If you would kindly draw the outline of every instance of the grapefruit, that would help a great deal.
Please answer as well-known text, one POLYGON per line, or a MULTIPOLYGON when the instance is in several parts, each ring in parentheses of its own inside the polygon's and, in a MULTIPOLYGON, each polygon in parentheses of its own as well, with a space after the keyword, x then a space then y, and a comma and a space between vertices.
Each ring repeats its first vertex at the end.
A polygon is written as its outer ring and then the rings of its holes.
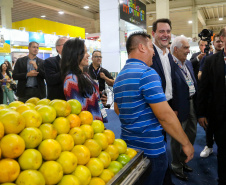
POLYGON ((63 152, 64 151, 71 151, 73 149, 74 145, 74 140, 72 136, 68 134, 61 134, 57 136, 55 140, 58 141, 61 146, 63 152))
POLYGON ((131 148, 127 148, 126 153, 130 158, 131 159, 136 156, 137 152, 137 151, 131 148))
POLYGON ((74 175, 78 178, 82 185, 88 185, 91 179, 91 174, 89 170, 86 166, 80 165, 78 165, 73 173, 73 175, 74 175))
POLYGON ((89 149, 91 157, 96 157, 100 154, 102 149, 100 145, 93 139, 88 139, 88 141, 87 139, 83 145, 87 147, 89 149))
POLYGON ((35 170, 39 169, 40 165, 41 167, 42 161, 42 156, 40 152, 38 150, 34 149, 28 149, 24 151, 23 154, 19 157, 18 161, 22 170, 35 170))
POLYGON ((84 132, 87 140, 88 139, 92 139, 94 135, 94 131, 92 127, 93 126, 87 125, 81 125, 80 127, 84 132))
POLYGON ((58 163, 61 164, 61 165, 63 169, 64 174, 69 174, 73 172, 77 166, 77 158, 74 154, 74 153, 67 151, 65 151, 61 153, 59 158, 57 160, 58 163))
POLYGON ((103 133, 107 136, 108 144, 113 144, 113 143, 115 139, 115 135, 113 131, 109 130, 104 130, 103 133))
POLYGON ((107 169, 104 169, 102 173, 99 177, 106 183, 111 180, 114 176, 114 174, 111 170, 107 169))
POLYGON ((91 125, 93 127, 94 133, 102 133, 104 130, 104 125, 102 121, 98 120, 94 120, 91 125))
POLYGON ((79 180, 76 176, 72 175, 64 175, 60 182, 59 181, 58 185, 81 185, 80 181, 79 180))
POLYGON ((67 116, 67 120, 68 119, 70 124, 70 128, 76 127, 80 127, 81 123, 81 121, 78 115, 74 114, 71 114, 67 116))
POLYGON ((90 152, 88 148, 86 146, 82 145, 78 145, 74 146, 74 147, 71 152, 77 157, 78 163, 80 165, 85 165, 90 159, 90 152))
POLYGON ((102 162, 104 166, 104 168, 106 168, 110 165, 111 161, 111 157, 110 157, 109 153, 105 152, 107 151, 102 151, 98 157, 102 162))
POLYGON ((31 109, 30 106, 29 106, 25 104, 21 104, 23 105, 19 105, 16 109, 17 112, 21 114, 22 113, 27 110, 30 110, 31 109))
POLYGON ((23 139, 19 135, 13 134, 8 134, 3 137, 0 142, 0 147, 2 152, 2 156, 6 158, 16 158, 18 157, 24 152, 25 148, 25 143, 23 139))
POLYGON ((92 177, 96 177, 98 176, 103 172, 104 166, 101 160, 97 158, 91 158, 87 164, 86 163, 86 167, 90 170, 92 177))
POLYGON ((46 123, 44 124, 42 124, 39 128, 42 133, 42 138, 43 140, 48 139, 55 139, 57 135, 57 131, 53 126, 52 124, 46 123))
POLYGON ((37 103, 40 99, 36 97, 33 97, 29 99, 24 103, 32 103, 36 105, 37 103))
POLYGON ((110 156, 112 161, 116 160, 118 158, 119 154, 118 148, 114 145, 108 145, 107 149, 104 151, 107 152, 110 156))
POLYGON ((48 104, 53 107, 54 107, 55 111, 56 109, 57 117, 67 117, 71 112, 71 106, 67 101, 63 100, 53 100, 48 104))
POLYGON ((42 141, 38 148, 38 149, 42 155, 43 159, 51 161, 49 160, 57 160, 55 159, 59 158, 61 151, 61 145, 55 140, 51 139, 47 139, 43 141, 42 141))
POLYGON ((59 117, 57 118, 56 118, 52 124, 53 124, 54 128, 56 128, 56 129, 59 135, 60 134, 67 134, 69 132, 70 128, 70 124, 68 120, 69 119, 67 119, 64 117, 59 117))
POLYGON ((45 180, 43 176, 39 171, 33 170, 24 170, 26 171, 22 171, 19 175, 16 181, 16 184, 19 185, 45 185, 45 180))
POLYGON ((106 135, 102 133, 96 133, 93 138, 93 139, 97 141, 97 143, 101 146, 102 150, 105 150, 108 146, 108 141, 106 135))
POLYGON ((79 116, 81 120, 81 124, 86 124, 91 125, 93 121, 93 117, 91 113, 88 111, 82 111, 79 115, 79 116))
POLYGON ((93 177, 92 179, 91 177, 91 180, 89 184, 90 185, 105 185, 105 183, 101 178, 97 177, 93 177))
POLYGON ((56 117, 56 110, 52 107, 48 105, 43 105, 45 106, 41 106, 37 111, 39 112, 42 117, 42 122, 45 123, 50 123, 54 121, 56 117))
POLYGON ((85 133, 82 129, 78 127, 75 127, 71 129, 69 133, 73 138, 74 140, 74 144, 76 145, 83 144, 85 142, 86 138, 85 133))
POLYGON ((0 160, 0 167, 1 171, 0 176, 0 183, 2 183, 13 182, 18 176, 20 172, 20 167, 18 163, 18 162, 13 159, 4 159, 0 160))
POLYGON ((19 101, 14 101, 12 102, 7 106, 12 107, 18 107, 20 105, 25 104, 23 102, 19 101))
POLYGON ((50 100, 45 98, 46 99, 42 99, 37 102, 36 105, 48 105, 50 102, 50 100))
POLYGON ((121 154, 126 153, 127 145, 125 141, 121 139, 115 139, 114 143, 112 144, 114 145, 118 148, 119 154, 121 154))
POLYGON ((67 101, 71 106, 71 112, 72 114, 76 114, 76 115, 80 114, 81 110, 82 110, 82 106, 80 102, 79 101, 74 99, 71 99, 67 101))
POLYGON ((24 117, 25 121, 25 127, 39 127, 41 125, 42 121, 42 116, 35 110, 26 110, 28 111, 24 111, 21 115, 24 117))

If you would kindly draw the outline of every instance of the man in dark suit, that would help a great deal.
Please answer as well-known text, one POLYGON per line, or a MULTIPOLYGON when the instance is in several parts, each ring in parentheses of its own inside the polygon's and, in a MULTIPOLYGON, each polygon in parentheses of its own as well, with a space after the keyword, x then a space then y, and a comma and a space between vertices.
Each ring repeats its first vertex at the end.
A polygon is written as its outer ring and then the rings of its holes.
POLYGON ((193 67, 196 80, 198 83, 198 75, 200 64, 200 63, 202 59, 206 54, 204 52, 205 47, 207 43, 207 41, 200 40, 199 43, 198 41, 200 51, 196 53, 193 54, 190 60, 192 64, 193 67))
POLYGON ((60 99, 65 100, 65 98, 63 90, 63 81, 61 77, 60 65, 61 55, 64 43, 69 39, 66 37, 60 37, 56 42, 56 49, 58 53, 58 55, 54 57, 47 58, 44 62, 44 67, 46 76, 47 90, 47 98, 51 100, 56 99, 60 99))
POLYGON ((218 159, 218 185, 225 185, 226 183, 226 123, 226 85, 225 81, 226 75, 226 63, 225 65, 226 57, 226 27, 220 31, 220 38, 223 42, 224 49, 217 53, 207 57, 206 58, 205 64, 203 68, 200 83, 198 95, 198 115, 199 119, 198 120, 200 125, 205 128, 209 124, 213 130, 214 138, 218 148, 217 161, 218 159), (208 116, 209 122, 206 121, 208 116))
POLYGON ((44 67, 43 64, 43 60, 37 57, 36 55, 38 54, 39 48, 39 44, 36 42, 30 42, 28 48, 29 52, 28 56, 23 57, 18 59, 15 65, 13 73, 13 78, 14 80, 18 80, 17 89, 16 95, 19 97, 19 101, 26 102, 29 98, 33 97, 37 97, 41 99, 46 97, 46 90, 44 81, 45 77, 44 67))
MULTIPOLYGON (((173 92, 174 66, 174 62, 172 56, 167 48, 171 39, 171 21, 168 19, 157 19, 153 24, 152 31, 152 35, 154 39, 154 40, 153 46, 155 54, 152 59, 153 63, 151 67, 155 69, 155 70, 159 75, 161 79, 163 91, 164 91, 167 100, 172 109, 174 110, 173 97, 173 92)), ((171 175, 168 167, 165 177, 164 181, 164 185, 171 185, 173 184, 171 179, 171 175)), ((166 141, 166 132, 164 135, 166 141)))
MULTIPOLYGON (((175 82, 174 91, 175 95, 174 99, 176 107, 178 118, 180 121, 184 130, 193 146, 195 140, 197 127, 197 121, 195 109, 195 100, 197 89, 196 79, 195 78, 192 65, 190 61, 186 60, 187 55, 190 53, 189 47, 190 48, 189 44, 186 38, 181 36, 175 38, 172 43, 171 47, 171 51, 175 62, 175 82)), ((182 150, 181 145, 175 139, 171 138, 171 149, 172 159, 171 166, 172 170, 177 177, 183 180, 188 180, 188 178, 183 171, 192 172, 192 169, 185 164, 184 160, 186 157, 182 150)))

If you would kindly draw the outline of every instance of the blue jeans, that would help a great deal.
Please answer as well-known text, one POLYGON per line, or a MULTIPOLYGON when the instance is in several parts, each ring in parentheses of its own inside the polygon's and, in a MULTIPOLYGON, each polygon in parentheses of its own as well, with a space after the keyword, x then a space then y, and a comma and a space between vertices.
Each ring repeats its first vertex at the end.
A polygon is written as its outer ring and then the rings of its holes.
POLYGON ((154 158, 147 158, 150 160, 151 164, 140 178, 138 182, 135 184, 144 185, 162 185, 164 180, 165 174, 168 167, 168 158, 166 152, 162 154, 158 156, 160 157, 154 158))

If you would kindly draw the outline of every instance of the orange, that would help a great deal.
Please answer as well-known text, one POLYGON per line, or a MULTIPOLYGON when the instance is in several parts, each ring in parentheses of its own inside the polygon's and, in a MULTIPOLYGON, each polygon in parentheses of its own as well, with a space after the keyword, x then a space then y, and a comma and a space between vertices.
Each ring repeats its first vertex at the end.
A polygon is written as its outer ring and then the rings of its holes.
POLYGON ((1 139, 4 135, 4 127, 2 123, 0 121, 0 141, 1 139))
POLYGON ((126 153, 130 158, 131 159, 136 156, 137 152, 137 151, 131 148, 127 148, 126 153))
POLYGON ((32 103, 36 105, 37 103, 40 99, 36 97, 33 97, 29 99, 24 103, 32 103))
POLYGON ((26 171, 22 171, 19 175, 16 181, 16 184, 19 185, 31 185, 29 184, 36 185, 45 185, 45 180, 43 176, 39 171, 33 170, 24 170, 26 171))
POLYGON ((36 105, 35 108, 36 111, 41 107, 44 105, 38 104, 40 105, 36 105))
MULTIPOLYGON (((25 121, 24 117, 17 112, 12 110, 13 111, 10 111, 6 113, 1 116, 0 120, 4 126, 5 135, 6 134, 17 134, 21 132, 25 127, 25 121)), ((4 110, 3 108, 2 110, 4 110)))
POLYGON ((12 107, 18 107, 20 105, 25 104, 23 102, 19 101, 14 101, 12 102, 7 106, 12 107))
POLYGON ((16 109, 17 112, 21 114, 22 113, 27 110, 30 110, 31 109, 30 106, 29 106, 25 104, 21 104, 23 105, 19 105, 16 109))
POLYGON ((45 98, 46 99, 42 99, 37 102, 36 105, 48 105, 50 102, 50 100, 45 98))
POLYGON ((40 114, 41 113, 39 113, 35 110, 26 110, 28 111, 24 111, 21 115, 24 117, 25 121, 25 127, 38 127, 40 126, 42 122, 42 118, 40 114))
POLYGON ((59 143, 55 140, 51 139, 47 139, 43 141, 42 141, 38 148, 38 149, 42 155, 43 159, 48 160, 56 160, 60 155, 61 151, 61 147, 59 143))
POLYGON ((62 167, 58 162, 54 161, 48 161, 43 163, 39 170, 42 174, 43 175, 45 180, 45 184, 56 184, 62 179, 63 175, 63 169, 62 167))
POLYGON ((86 139, 92 139, 94 135, 94 131, 92 127, 93 126, 87 125, 81 125, 80 127, 85 133, 86 139))
POLYGON ((61 180, 57 185, 81 185, 80 181, 79 180, 76 176, 72 175, 64 175, 62 179, 61 180))
POLYGON ((25 142, 25 148, 29 149, 34 148, 36 148, 42 141, 42 135, 41 131, 37 128, 33 127, 28 127, 30 128, 25 128, 20 134, 20 135, 23 139, 25 142))
POLYGON ((91 174, 89 170, 86 166, 80 165, 79 164, 73 173, 73 175, 74 175, 78 178, 82 185, 88 185, 91 179, 91 174))
POLYGON ((104 130, 104 125, 102 121, 98 120, 94 120, 91 125, 93 127, 94 131, 94 133, 102 133, 104 130))
POLYGON ((19 157, 18 161, 22 170, 35 170, 39 169, 40 165, 41 167, 42 161, 42 156, 40 152, 38 150, 34 149, 28 149, 24 151, 23 154, 19 157))
POLYGON ((114 176, 114 174, 111 170, 107 169, 104 169, 102 173, 99 177, 106 183, 111 180, 114 176))
POLYGON ((78 114, 76 115, 80 114, 81 110, 82 110, 82 106, 80 102, 79 101, 74 99, 71 99, 67 101, 71 106, 72 110, 71 111, 72 114, 78 114))
POLYGON ((81 120, 81 124, 86 124, 91 125, 93 121, 93 117, 91 113, 88 111, 82 111, 79 115, 79 116, 81 120))
POLYGON ((34 110, 36 105, 32 103, 24 103, 27 105, 32 109, 34 110))
POLYGON ((0 109, 0 117, 5 114, 14 110, 10 109, 11 108, 2 108, 4 109, 0 109))
POLYGON ((83 144, 85 142, 86 138, 85 133, 82 129, 78 127, 75 127, 71 129, 69 133, 73 138, 74 140, 74 144, 76 145, 83 144))
POLYGON ((48 105, 43 105, 45 106, 41 106, 37 111, 41 114, 42 118, 42 122, 45 123, 50 123, 54 121, 56 117, 56 110, 52 107, 48 105))
POLYGON ((67 134, 69 132, 70 128, 70 124, 68 120, 69 119, 67 119, 64 117, 59 117, 57 118, 56 118, 52 124, 53 124, 54 128, 56 128, 56 129, 59 135, 60 134, 67 134))
POLYGON ((101 152, 101 146, 93 139, 88 139, 88 141, 87 139, 83 145, 87 147, 89 149, 91 157, 97 157, 101 152))
POLYGON ((61 165, 63 169, 64 174, 69 174, 73 172, 77 166, 77 158, 73 153, 68 151, 65 151, 61 153, 59 158, 57 160, 58 163, 61 164, 61 165))
POLYGON ((78 115, 74 114, 71 114, 66 117, 69 121, 70 125, 70 128, 76 127, 80 127, 81 123, 81 121, 78 115))
POLYGON ((74 140, 72 136, 68 134, 61 134, 57 136, 55 140, 58 141, 61 146, 63 152, 64 151, 71 151, 73 149, 74 145, 74 140))
POLYGON ((114 143, 112 144, 114 145, 118 148, 119 152, 119 154, 124 154, 126 152, 127 146, 126 142, 124 140, 120 139, 115 139, 114 143))
POLYGON ((89 185, 105 185, 105 183, 101 178, 97 177, 93 177, 90 182, 89 185))
POLYGON ((104 167, 104 166, 101 160, 97 158, 91 158, 87 164, 86 163, 86 167, 90 170, 92 176, 95 177, 99 176, 103 171, 104 167))
POLYGON ((86 146, 82 145, 78 145, 74 146, 74 147, 71 152, 76 156, 78 160, 78 164, 81 165, 85 165, 90 159, 90 152, 88 148, 86 146))
POLYGON ((8 134, 3 137, 0 142, 0 147, 2 151, 2 156, 6 158, 16 158, 18 157, 24 152, 25 148, 25 143, 23 139, 19 135, 13 134, 8 134))
POLYGON ((108 147, 108 143, 106 135, 102 133, 96 133, 93 138, 93 139, 97 141, 97 142, 102 148, 102 150, 104 150, 108 147))
POLYGON ((113 131, 109 130, 104 130, 103 133, 107 136, 108 144, 113 144, 113 143, 115 139, 115 135, 113 131))
POLYGON ((44 124, 42 124, 39 128, 42 133, 42 138, 43 140, 48 139, 55 139, 57 135, 57 131, 53 126, 52 124, 46 123, 44 124))
POLYGON ((71 106, 67 101, 63 100, 53 100, 48 104, 51 106, 56 110, 57 116, 58 117, 67 117, 71 112, 71 106))
POLYGON ((112 161, 116 160, 118 158, 119 154, 118 148, 114 145, 108 145, 107 149, 105 150, 110 156, 112 161))
POLYGON ((116 161, 112 161, 109 166, 108 169, 110 170, 115 174, 119 172, 123 167, 123 166, 120 162, 116 161))
POLYGON ((0 176, 0 183, 13 182, 18 176, 20 172, 20 167, 18 163, 18 162, 13 159, 3 159, 1 160, 0 161, 0 167, 1 171, 0 176))
POLYGON ((0 109, 8 108, 8 105, 4 104, 0 104, 0 109))
POLYGON ((105 151, 102 151, 98 157, 102 162, 104 164, 104 168, 106 168, 110 165, 111 159, 110 155, 108 155, 110 154, 105 151))

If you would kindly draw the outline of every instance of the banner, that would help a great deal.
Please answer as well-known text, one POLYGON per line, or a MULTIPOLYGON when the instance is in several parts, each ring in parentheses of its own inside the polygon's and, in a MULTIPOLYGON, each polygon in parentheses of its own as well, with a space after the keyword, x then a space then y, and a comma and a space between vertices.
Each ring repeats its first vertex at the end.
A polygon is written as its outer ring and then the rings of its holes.
POLYGON ((146 29, 146 5, 141 2, 138 0, 120 0, 120 19, 122 19, 135 25, 141 28, 146 29))

